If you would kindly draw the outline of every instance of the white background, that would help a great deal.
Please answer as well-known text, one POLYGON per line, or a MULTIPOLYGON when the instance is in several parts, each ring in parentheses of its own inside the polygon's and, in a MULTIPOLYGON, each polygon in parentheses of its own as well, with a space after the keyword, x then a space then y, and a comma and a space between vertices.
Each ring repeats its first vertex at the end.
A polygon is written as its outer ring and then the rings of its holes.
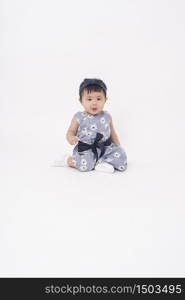
POLYGON ((47 0, 22 1, 4 0, 1 4, 1 61, 0 146, 0 276, 87 277, 146 277, 150 276, 165 277, 185 276, 184 210, 185 191, 184 187, 185 169, 185 142, 184 138, 185 122, 185 93, 184 89, 185 75, 185 0, 165 0, 96 0, 92 1, 78 0, 47 0), (105 109, 111 113, 115 128, 128 157, 128 170, 123 173, 105 174, 92 171, 86 174, 70 168, 57 168, 51 167, 53 161, 63 153, 72 151, 72 147, 66 142, 65 135, 73 114, 83 109, 78 100, 78 89, 83 78, 99 77, 108 85, 108 100, 105 109))

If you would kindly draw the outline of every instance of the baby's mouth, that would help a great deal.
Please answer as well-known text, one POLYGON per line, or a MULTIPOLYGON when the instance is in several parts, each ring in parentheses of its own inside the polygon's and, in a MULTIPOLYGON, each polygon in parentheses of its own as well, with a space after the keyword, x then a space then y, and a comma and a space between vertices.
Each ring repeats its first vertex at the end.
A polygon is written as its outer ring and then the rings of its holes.
POLYGON ((97 108, 92 108, 93 111, 97 111, 97 108))

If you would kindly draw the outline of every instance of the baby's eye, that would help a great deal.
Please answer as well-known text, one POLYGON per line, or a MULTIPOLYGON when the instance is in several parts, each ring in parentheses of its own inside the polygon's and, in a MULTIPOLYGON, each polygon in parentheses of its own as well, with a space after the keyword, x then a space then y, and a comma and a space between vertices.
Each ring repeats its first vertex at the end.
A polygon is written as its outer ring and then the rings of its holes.
POLYGON ((91 101, 91 98, 88 98, 90 99, 86 99, 89 101, 91 101))
POLYGON ((97 98, 98 101, 102 100, 100 99, 102 98, 97 98))

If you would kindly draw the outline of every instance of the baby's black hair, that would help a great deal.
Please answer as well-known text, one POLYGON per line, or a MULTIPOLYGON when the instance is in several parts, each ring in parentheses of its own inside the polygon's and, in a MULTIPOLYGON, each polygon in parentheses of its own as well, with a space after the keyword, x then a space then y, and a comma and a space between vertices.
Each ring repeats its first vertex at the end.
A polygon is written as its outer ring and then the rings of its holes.
POLYGON ((86 90, 87 90, 88 93, 95 92, 93 91, 97 92, 101 92, 101 90, 104 94, 106 99, 106 91, 105 93, 104 89, 97 85, 88 85, 87 87, 83 88, 80 92, 80 100, 82 97, 83 91, 86 90))
POLYGON ((84 80, 81 84, 79 90, 80 99, 81 101, 82 95, 84 90, 88 90, 86 91, 89 93, 93 91, 101 92, 101 90, 104 94, 106 99, 106 92, 107 88, 105 84, 102 80, 98 79, 84 79, 84 80))

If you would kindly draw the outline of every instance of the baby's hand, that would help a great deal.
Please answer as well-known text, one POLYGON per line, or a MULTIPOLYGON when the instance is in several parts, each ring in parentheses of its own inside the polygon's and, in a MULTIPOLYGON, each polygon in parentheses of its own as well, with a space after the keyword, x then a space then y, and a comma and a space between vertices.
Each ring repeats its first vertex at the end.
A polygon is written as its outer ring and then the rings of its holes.
POLYGON ((73 145, 77 144, 79 140, 80 139, 76 136, 70 136, 72 137, 68 137, 70 138, 68 139, 70 144, 73 145))

